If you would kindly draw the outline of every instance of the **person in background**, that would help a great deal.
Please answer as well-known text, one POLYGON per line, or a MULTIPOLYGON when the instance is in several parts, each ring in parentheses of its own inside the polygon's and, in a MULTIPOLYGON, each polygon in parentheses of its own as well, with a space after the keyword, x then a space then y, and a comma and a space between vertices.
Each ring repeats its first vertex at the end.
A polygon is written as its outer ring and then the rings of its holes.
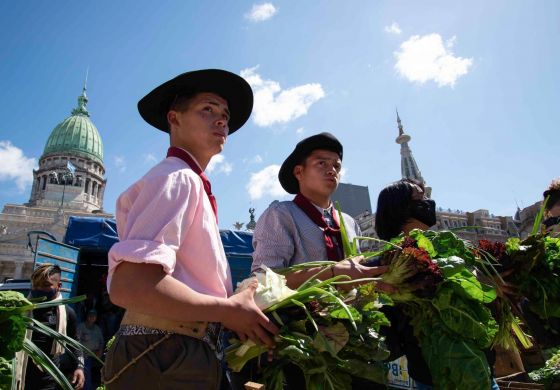
MULTIPOLYGON (((31 339, 53 362, 69 379, 76 389, 82 389, 84 382, 84 363, 82 351, 73 350, 73 356, 59 343, 54 341, 51 337, 39 332, 33 332, 31 339)), ((61 299, 61 268, 57 265, 44 264, 36 268, 31 277, 31 298, 43 298, 49 301, 61 299)), ((65 304, 52 307, 34 310, 33 317, 48 327, 77 340, 77 318, 73 309, 65 304)), ((52 390, 60 388, 52 376, 38 367, 32 359, 28 358, 24 366, 22 375, 25 379, 24 390, 52 390)))
MULTIPOLYGON (((100 358, 102 357, 104 345, 104 338, 100 328, 96 323, 97 317, 97 311, 94 309, 90 309, 87 313, 86 320, 78 325, 77 332, 78 341, 81 343, 100 358)), ((84 369, 85 379, 84 390, 91 390, 96 388, 93 384, 93 374, 94 358, 89 355, 85 357, 84 369)))
POLYGON ((385 188, 379 193, 375 221, 375 227, 378 237, 387 241, 397 236, 402 233, 407 234, 414 229, 426 230, 436 224, 436 216, 435 201, 425 197, 423 184, 415 180, 408 179, 404 179, 391 184, 385 188))
MULTIPOLYGON (((403 179, 389 185, 382 190, 378 197, 375 224, 376 233, 382 240, 389 241, 402 233, 406 235, 415 229, 427 230, 436 224, 436 205, 434 200, 427 198, 425 193, 424 186, 421 182, 411 179, 403 179)), ((423 356, 417 339, 414 335, 410 320, 398 307, 383 306, 383 310, 391 323, 391 328, 385 329, 386 335, 386 341, 391 352, 390 360, 406 355, 409 375, 416 383, 417 389, 424 390, 433 390, 433 382, 429 368, 423 356)), ((493 351, 486 351, 490 366, 493 366, 495 358, 493 351)), ((498 390, 498 384, 493 380, 492 390, 498 390)))
MULTIPOLYGON (((309 137, 299 142, 293 151, 282 164, 278 175, 281 186, 289 193, 297 196, 291 201, 273 202, 263 213, 257 221, 253 241, 254 250, 253 254, 252 271, 258 271, 262 264, 272 269, 283 268, 302 263, 329 260, 338 262, 328 270, 323 267, 317 267, 291 273, 286 275, 287 283, 290 288, 297 288, 311 276, 320 272, 324 273, 323 279, 339 275, 347 275, 354 279, 376 277, 385 271, 386 267, 365 267, 360 264, 361 256, 343 261, 344 255, 339 216, 333 204, 331 197, 338 185, 342 166, 343 146, 334 135, 324 132, 309 137)), ((350 241, 360 234, 359 226, 349 214, 341 213, 350 241)))
POLYGON ((560 178, 556 178, 558 179, 553 180, 546 191, 543 194, 544 199, 548 199, 545 209, 544 214, 544 219, 543 224, 545 228, 548 233, 554 236, 560 235, 560 178))
MULTIPOLYGON (((339 184, 343 153, 343 146, 335 136, 326 132, 309 137, 299 142, 293 151, 282 164, 278 176, 281 185, 288 193, 296 195, 293 200, 280 202, 275 201, 266 209, 257 221, 253 241, 254 250, 253 254, 252 271, 257 272, 263 265, 272 269, 283 268, 307 262, 331 260, 338 262, 327 269, 323 267, 316 267, 290 273, 285 275, 289 287, 295 289, 312 276, 322 272, 318 277, 324 280, 339 275, 347 275, 354 279, 375 277, 386 271, 387 267, 367 267, 360 264, 361 256, 345 259, 341 233, 339 215, 333 204, 331 197, 339 184)), ((305 388, 304 379, 300 369, 294 366, 288 366, 284 369, 289 389, 298 389, 305 388)), ((342 212, 342 217, 350 241, 360 235, 359 226, 350 215, 342 212)), ((353 388, 365 389, 375 385, 359 378, 353 378, 353 388)))

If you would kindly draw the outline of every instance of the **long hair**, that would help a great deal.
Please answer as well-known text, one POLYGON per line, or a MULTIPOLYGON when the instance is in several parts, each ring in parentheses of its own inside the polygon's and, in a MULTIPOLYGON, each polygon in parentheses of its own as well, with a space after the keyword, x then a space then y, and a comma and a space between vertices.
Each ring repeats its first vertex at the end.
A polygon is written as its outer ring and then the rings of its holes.
POLYGON ((50 286, 50 277, 55 274, 61 274, 61 268, 57 265, 47 264, 43 264, 34 270, 31 276, 31 282, 32 288, 42 288, 50 286))
POLYGON ((375 218, 375 229, 379 238, 387 241, 397 236, 401 233, 403 225, 410 219, 410 205, 415 184, 424 190, 424 186, 421 182, 411 179, 402 179, 387 186, 379 193, 375 218))

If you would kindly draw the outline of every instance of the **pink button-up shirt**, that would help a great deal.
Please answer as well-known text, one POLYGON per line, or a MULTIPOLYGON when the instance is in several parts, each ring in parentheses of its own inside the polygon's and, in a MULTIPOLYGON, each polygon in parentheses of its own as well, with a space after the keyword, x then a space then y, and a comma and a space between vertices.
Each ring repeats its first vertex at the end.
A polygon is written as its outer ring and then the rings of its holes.
POLYGON ((150 170, 146 175, 126 190, 117 200, 116 217, 120 242, 114 244, 109 253, 109 274, 107 283, 109 292, 113 273, 119 264, 124 261, 137 263, 160 264, 165 272, 200 293, 218 297, 228 297, 232 292, 232 281, 228 264, 213 211, 200 178, 184 161, 176 157, 168 157, 150 170))

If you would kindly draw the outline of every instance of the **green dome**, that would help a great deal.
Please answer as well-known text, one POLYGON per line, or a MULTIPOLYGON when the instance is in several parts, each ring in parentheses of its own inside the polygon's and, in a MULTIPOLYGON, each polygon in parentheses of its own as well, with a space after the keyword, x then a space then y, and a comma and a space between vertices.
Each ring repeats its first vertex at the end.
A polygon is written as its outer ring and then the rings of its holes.
POLYGON ((89 117, 89 114, 86 107, 88 100, 86 96, 86 87, 78 98, 78 106, 72 111, 72 115, 67 118, 55 127, 48 139, 43 153, 43 157, 52 154, 68 153, 74 155, 94 160, 102 164, 103 162, 103 146, 101 138, 97 129, 89 117))

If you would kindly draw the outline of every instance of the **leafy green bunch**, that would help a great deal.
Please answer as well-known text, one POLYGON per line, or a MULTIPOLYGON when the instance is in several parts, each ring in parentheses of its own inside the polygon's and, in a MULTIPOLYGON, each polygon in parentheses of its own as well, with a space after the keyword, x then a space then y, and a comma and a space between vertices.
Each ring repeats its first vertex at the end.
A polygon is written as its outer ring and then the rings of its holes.
POLYGON ((551 237, 545 234, 535 234, 523 240, 511 237, 506 243, 506 255, 499 259, 502 263, 509 261, 512 272, 504 279, 517 287, 522 295, 528 298, 530 309, 544 320, 554 317, 560 318, 560 238, 551 237))
POLYGON ((396 249, 392 249, 383 254, 381 262, 389 264, 389 270, 381 276, 382 280, 397 289, 391 296, 394 301, 409 301, 414 300, 414 297, 428 297, 433 296, 439 283, 443 280, 442 274, 437 264, 430 259, 430 254, 424 249, 418 247, 416 240, 410 237, 406 237, 402 243, 402 247, 396 249))
POLYGON ((537 370, 533 371, 529 373, 529 377, 534 381, 545 385, 545 389, 551 389, 553 385, 560 382, 560 349, 556 349, 554 354, 550 359, 546 361, 545 366, 537 370))
MULTIPOLYGON (((384 281, 390 281, 399 289, 395 292, 388 292, 389 297, 394 297, 401 309, 411 318, 411 324, 429 368, 436 387, 442 389, 468 388, 473 389, 489 389, 491 382, 491 372, 484 351, 495 344, 501 328, 488 307, 497 297, 495 288, 477 279, 476 273, 490 270, 492 265, 478 258, 470 243, 462 240, 449 230, 440 232, 413 230, 408 237, 401 236, 393 240, 378 252, 371 254, 380 257, 382 262, 390 261, 388 273, 381 276, 384 281), (402 291, 414 291, 417 285, 424 283, 424 288, 431 287, 430 294, 403 294, 402 291), (417 262, 420 256, 425 263, 427 257, 432 266, 425 266, 419 273, 417 262), (411 279, 407 272, 393 273, 404 268, 408 270, 413 269, 419 277, 411 279), (410 248, 417 248, 414 256, 410 256, 410 248), (398 267, 390 267, 396 263, 398 267)), ((510 323, 504 324, 508 331, 504 337, 512 337, 509 331, 510 323)))
MULTIPOLYGON (((385 298, 377 293, 372 283, 365 284, 350 293, 344 293, 336 289, 336 283, 349 279, 342 275, 322 281, 314 276, 289 295, 263 310, 279 327, 273 361, 263 364, 258 376, 253 379, 265 384, 267 389, 282 389, 285 382, 285 369, 289 364, 294 365, 300 369, 305 380, 307 389, 351 389, 352 376, 359 377, 378 383, 385 383, 386 371, 381 361, 387 358, 389 354, 385 347, 379 328, 389 325, 389 321, 379 310, 385 298)), ((226 362, 233 371, 240 371, 247 362, 260 356, 266 352, 266 347, 233 339, 230 346, 226 349, 226 362)), ((305 266, 318 266, 315 262, 305 266)), ((298 270, 301 266, 293 266, 298 270)))

